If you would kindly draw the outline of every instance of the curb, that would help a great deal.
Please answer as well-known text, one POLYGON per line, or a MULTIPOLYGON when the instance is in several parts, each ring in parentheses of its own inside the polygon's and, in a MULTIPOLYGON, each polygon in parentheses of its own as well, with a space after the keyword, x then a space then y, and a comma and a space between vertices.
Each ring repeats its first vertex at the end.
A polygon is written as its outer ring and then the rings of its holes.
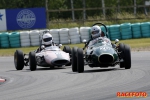
POLYGON ((0 78, 0 82, 5 82, 7 80, 0 78))

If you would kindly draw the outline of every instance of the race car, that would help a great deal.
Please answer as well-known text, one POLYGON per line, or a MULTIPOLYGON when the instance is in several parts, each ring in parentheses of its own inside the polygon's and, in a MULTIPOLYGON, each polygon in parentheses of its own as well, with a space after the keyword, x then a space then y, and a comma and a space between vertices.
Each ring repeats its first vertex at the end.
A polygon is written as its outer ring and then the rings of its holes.
MULTIPOLYGON (((105 42, 103 38, 99 38, 99 39, 96 43, 89 47, 88 46, 89 42, 86 42, 86 40, 83 40, 83 41, 85 44, 84 48, 73 47, 72 50, 72 71, 75 72, 81 73, 84 72, 84 65, 88 65, 90 67, 99 67, 104 68, 113 67, 117 65, 120 65, 120 68, 130 69, 131 67, 131 57, 130 46, 123 43, 117 43, 120 41, 117 39, 116 38, 115 43, 109 43, 105 42)), ((102 23, 96 23, 92 26, 99 24, 100 24, 105 27, 106 32, 106 36, 108 36, 108 34, 106 26, 102 23)))
POLYGON ((22 70, 24 67, 25 66, 29 66, 31 71, 32 71, 36 70, 37 66, 46 67, 54 68, 55 66, 60 67, 64 66, 64 65, 68 66, 71 65, 71 59, 70 61, 71 52, 71 48, 68 46, 64 46, 63 50, 60 49, 61 43, 60 45, 56 45, 47 47, 45 47, 42 45, 40 45, 42 49, 40 52, 36 52, 36 50, 34 51, 29 52, 29 54, 22 54, 24 53, 20 50, 16 50, 14 54, 14 64, 16 69, 18 70, 22 70))

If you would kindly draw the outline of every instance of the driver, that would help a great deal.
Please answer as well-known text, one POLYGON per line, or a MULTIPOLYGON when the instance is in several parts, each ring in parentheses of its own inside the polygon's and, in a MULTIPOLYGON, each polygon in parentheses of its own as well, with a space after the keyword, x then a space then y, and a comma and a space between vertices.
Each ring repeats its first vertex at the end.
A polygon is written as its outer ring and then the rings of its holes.
POLYGON ((53 41, 53 38, 49 31, 45 31, 43 32, 44 34, 42 37, 42 41, 41 39, 42 44, 40 46, 36 51, 36 52, 40 52, 43 48, 40 48, 43 46, 45 48, 50 46, 54 46, 55 45, 53 41))
POLYGON ((52 43, 53 39, 53 38, 49 31, 48 31, 43 35, 42 40, 42 45, 45 45, 43 46, 48 47, 54 45, 53 41, 52 43))
POLYGON ((91 30, 91 40, 89 42, 88 46, 95 44, 100 38, 104 40, 106 42, 111 44, 110 38, 109 40, 105 35, 105 33, 101 30, 100 26, 96 25, 92 27, 91 30))

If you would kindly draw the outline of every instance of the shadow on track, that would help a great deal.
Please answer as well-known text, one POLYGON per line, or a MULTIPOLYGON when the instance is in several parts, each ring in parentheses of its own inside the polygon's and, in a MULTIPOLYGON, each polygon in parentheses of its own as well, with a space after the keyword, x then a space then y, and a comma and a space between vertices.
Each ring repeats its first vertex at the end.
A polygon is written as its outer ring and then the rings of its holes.
MULTIPOLYGON (((101 69, 96 69, 88 70, 84 70, 83 74, 84 73, 92 73, 103 72, 116 71, 119 69, 117 68, 109 68, 103 69, 105 68, 101 69)), ((75 72, 65 72, 63 73, 74 74, 79 74, 81 73, 75 72)))
MULTIPOLYGON (((56 70, 67 69, 64 67, 57 67, 53 68, 47 67, 36 67, 38 68, 34 71, 47 71, 56 70)), ((34 72, 32 71, 28 68, 26 70, 25 68, 22 70, 14 70, 16 69, 7 71, 6 72, 16 71, 27 72, 34 72)))

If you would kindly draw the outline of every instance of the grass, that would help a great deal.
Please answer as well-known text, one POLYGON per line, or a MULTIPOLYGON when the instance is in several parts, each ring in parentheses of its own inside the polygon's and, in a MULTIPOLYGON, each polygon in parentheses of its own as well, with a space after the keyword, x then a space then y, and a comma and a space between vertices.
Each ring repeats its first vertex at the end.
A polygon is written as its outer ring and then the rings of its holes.
MULTIPOLYGON (((139 51, 146 50, 150 51, 150 38, 141 38, 139 39, 134 39, 124 40, 120 40, 120 43, 124 43, 130 45, 132 51, 133 50, 139 51)), ((28 54, 30 51, 33 51, 37 49, 39 47, 23 47, 21 48, 16 48, 2 49, 1 47, 0 52, 0 56, 13 56, 15 51, 16 51, 16 49, 22 50, 23 52, 28 54)), ((72 47, 76 46, 77 47, 83 48, 84 44, 82 43, 80 44, 68 44, 68 46, 72 47)), ((63 45, 61 49, 62 49, 64 45, 63 45)), ((115 42, 113 41, 112 41, 113 43, 115 42)))
POLYGON ((97 16, 87 16, 86 20, 84 22, 82 18, 80 19, 75 20, 77 21, 72 21, 71 17, 70 19, 59 19, 51 20, 49 24, 49 28, 51 29, 62 28, 69 28, 76 27, 89 26, 89 27, 93 25, 93 24, 97 22, 101 22, 105 24, 106 25, 120 24, 125 23, 136 23, 149 22, 150 17, 145 15, 144 13, 138 13, 138 11, 136 15, 135 15, 132 13, 126 12, 122 12, 118 13, 114 12, 115 13, 111 15, 107 15, 104 17, 103 15, 97 16))

